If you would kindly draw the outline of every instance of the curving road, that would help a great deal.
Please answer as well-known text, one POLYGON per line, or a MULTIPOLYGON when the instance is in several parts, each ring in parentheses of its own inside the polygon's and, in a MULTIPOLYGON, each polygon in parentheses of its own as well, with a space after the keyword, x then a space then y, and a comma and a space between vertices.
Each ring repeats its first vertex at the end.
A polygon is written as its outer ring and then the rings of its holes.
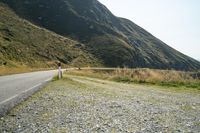
MULTIPOLYGON (((43 71, 27 73, 19 74, 4 76, 0 76, 0 108, 1 110, 1 105, 17 97, 21 97, 19 96, 23 93, 26 93, 34 89, 39 87, 46 82, 50 80, 54 76, 57 74, 57 70, 52 70, 50 71, 43 71)), ((114 69, 116 68, 81 68, 81 69, 106 70, 114 69)), ((77 68, 68 68, 67 70, 75 69, 79 69, 77 68)), ((63 72, 66 69, 62 69, 63 72)))
POLYGON ((6 111, 21 101, 25 98, 29 96, 36 91, 41 87, 48 81, 52 79, 57 73, 57 70, 52 70, 50 71, 45 71, 33 72, 29 73, 19 74, 4 76, 0 76, 0 114, 4 113, 6 111))

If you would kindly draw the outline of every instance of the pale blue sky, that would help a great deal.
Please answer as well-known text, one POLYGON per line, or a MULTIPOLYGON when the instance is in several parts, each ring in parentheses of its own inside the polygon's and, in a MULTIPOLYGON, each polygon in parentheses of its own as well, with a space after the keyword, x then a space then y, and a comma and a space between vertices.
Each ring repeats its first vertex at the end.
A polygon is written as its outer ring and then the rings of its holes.
POLYGON ((200 60, 200 0, 98 0, 102 3, 107 6, 108 10, 109 8, 113 14, 117 16, 127 18, 131 20, 151 33, 155 36, 174 48, 185 54, 190 56, 196 59, 200 60))

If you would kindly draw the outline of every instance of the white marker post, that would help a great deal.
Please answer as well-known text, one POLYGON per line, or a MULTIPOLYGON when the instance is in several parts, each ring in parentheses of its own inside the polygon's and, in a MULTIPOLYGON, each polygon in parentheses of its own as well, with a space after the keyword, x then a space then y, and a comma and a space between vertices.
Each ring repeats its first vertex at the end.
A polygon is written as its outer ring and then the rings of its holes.
POLYGON ((59 61, 58 66, 58 78, 61 79, 62 77, 62 72, 61 63, 59 61))

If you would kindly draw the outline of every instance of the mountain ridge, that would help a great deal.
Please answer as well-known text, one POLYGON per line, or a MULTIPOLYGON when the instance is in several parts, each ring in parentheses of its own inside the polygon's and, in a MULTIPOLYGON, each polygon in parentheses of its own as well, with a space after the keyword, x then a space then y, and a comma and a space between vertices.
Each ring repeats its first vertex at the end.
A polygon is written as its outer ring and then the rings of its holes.
POLYGON ((30 21, 35 24, 55 32, 62 35, 79 41, 84 44, 88 52, 92 54, 96 58, 103 61, 103 65, 111 67, 123 66, 130 67, 145 67, 163 69, 190 70, 196 70, 200 69, 200 63, 192 58, 185 55, 170 47, 160 40, 158 39, 148 32, 128 19, 117 17, 110 12, 106 7, 96 0, 56 0, 20 0, 22 1, 13 0, 11 1, 1 0, 13 9, 19 16, 24 18, 30 21))

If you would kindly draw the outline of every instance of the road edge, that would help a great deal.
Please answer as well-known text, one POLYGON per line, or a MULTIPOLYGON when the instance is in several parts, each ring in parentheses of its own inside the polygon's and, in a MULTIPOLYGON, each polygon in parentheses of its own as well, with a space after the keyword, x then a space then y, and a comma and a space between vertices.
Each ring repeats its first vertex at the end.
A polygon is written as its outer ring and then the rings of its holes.
POLYGON ((0 117, 2 117, 8 113, 12 108, 24 101, 32 95, 41 89, 45 87, 50 80, 52 80, 52 78, 49 79, 44 81, 30 88, 25 91, 23 91, 23 92, 8 99, 0 103, 0 117))

